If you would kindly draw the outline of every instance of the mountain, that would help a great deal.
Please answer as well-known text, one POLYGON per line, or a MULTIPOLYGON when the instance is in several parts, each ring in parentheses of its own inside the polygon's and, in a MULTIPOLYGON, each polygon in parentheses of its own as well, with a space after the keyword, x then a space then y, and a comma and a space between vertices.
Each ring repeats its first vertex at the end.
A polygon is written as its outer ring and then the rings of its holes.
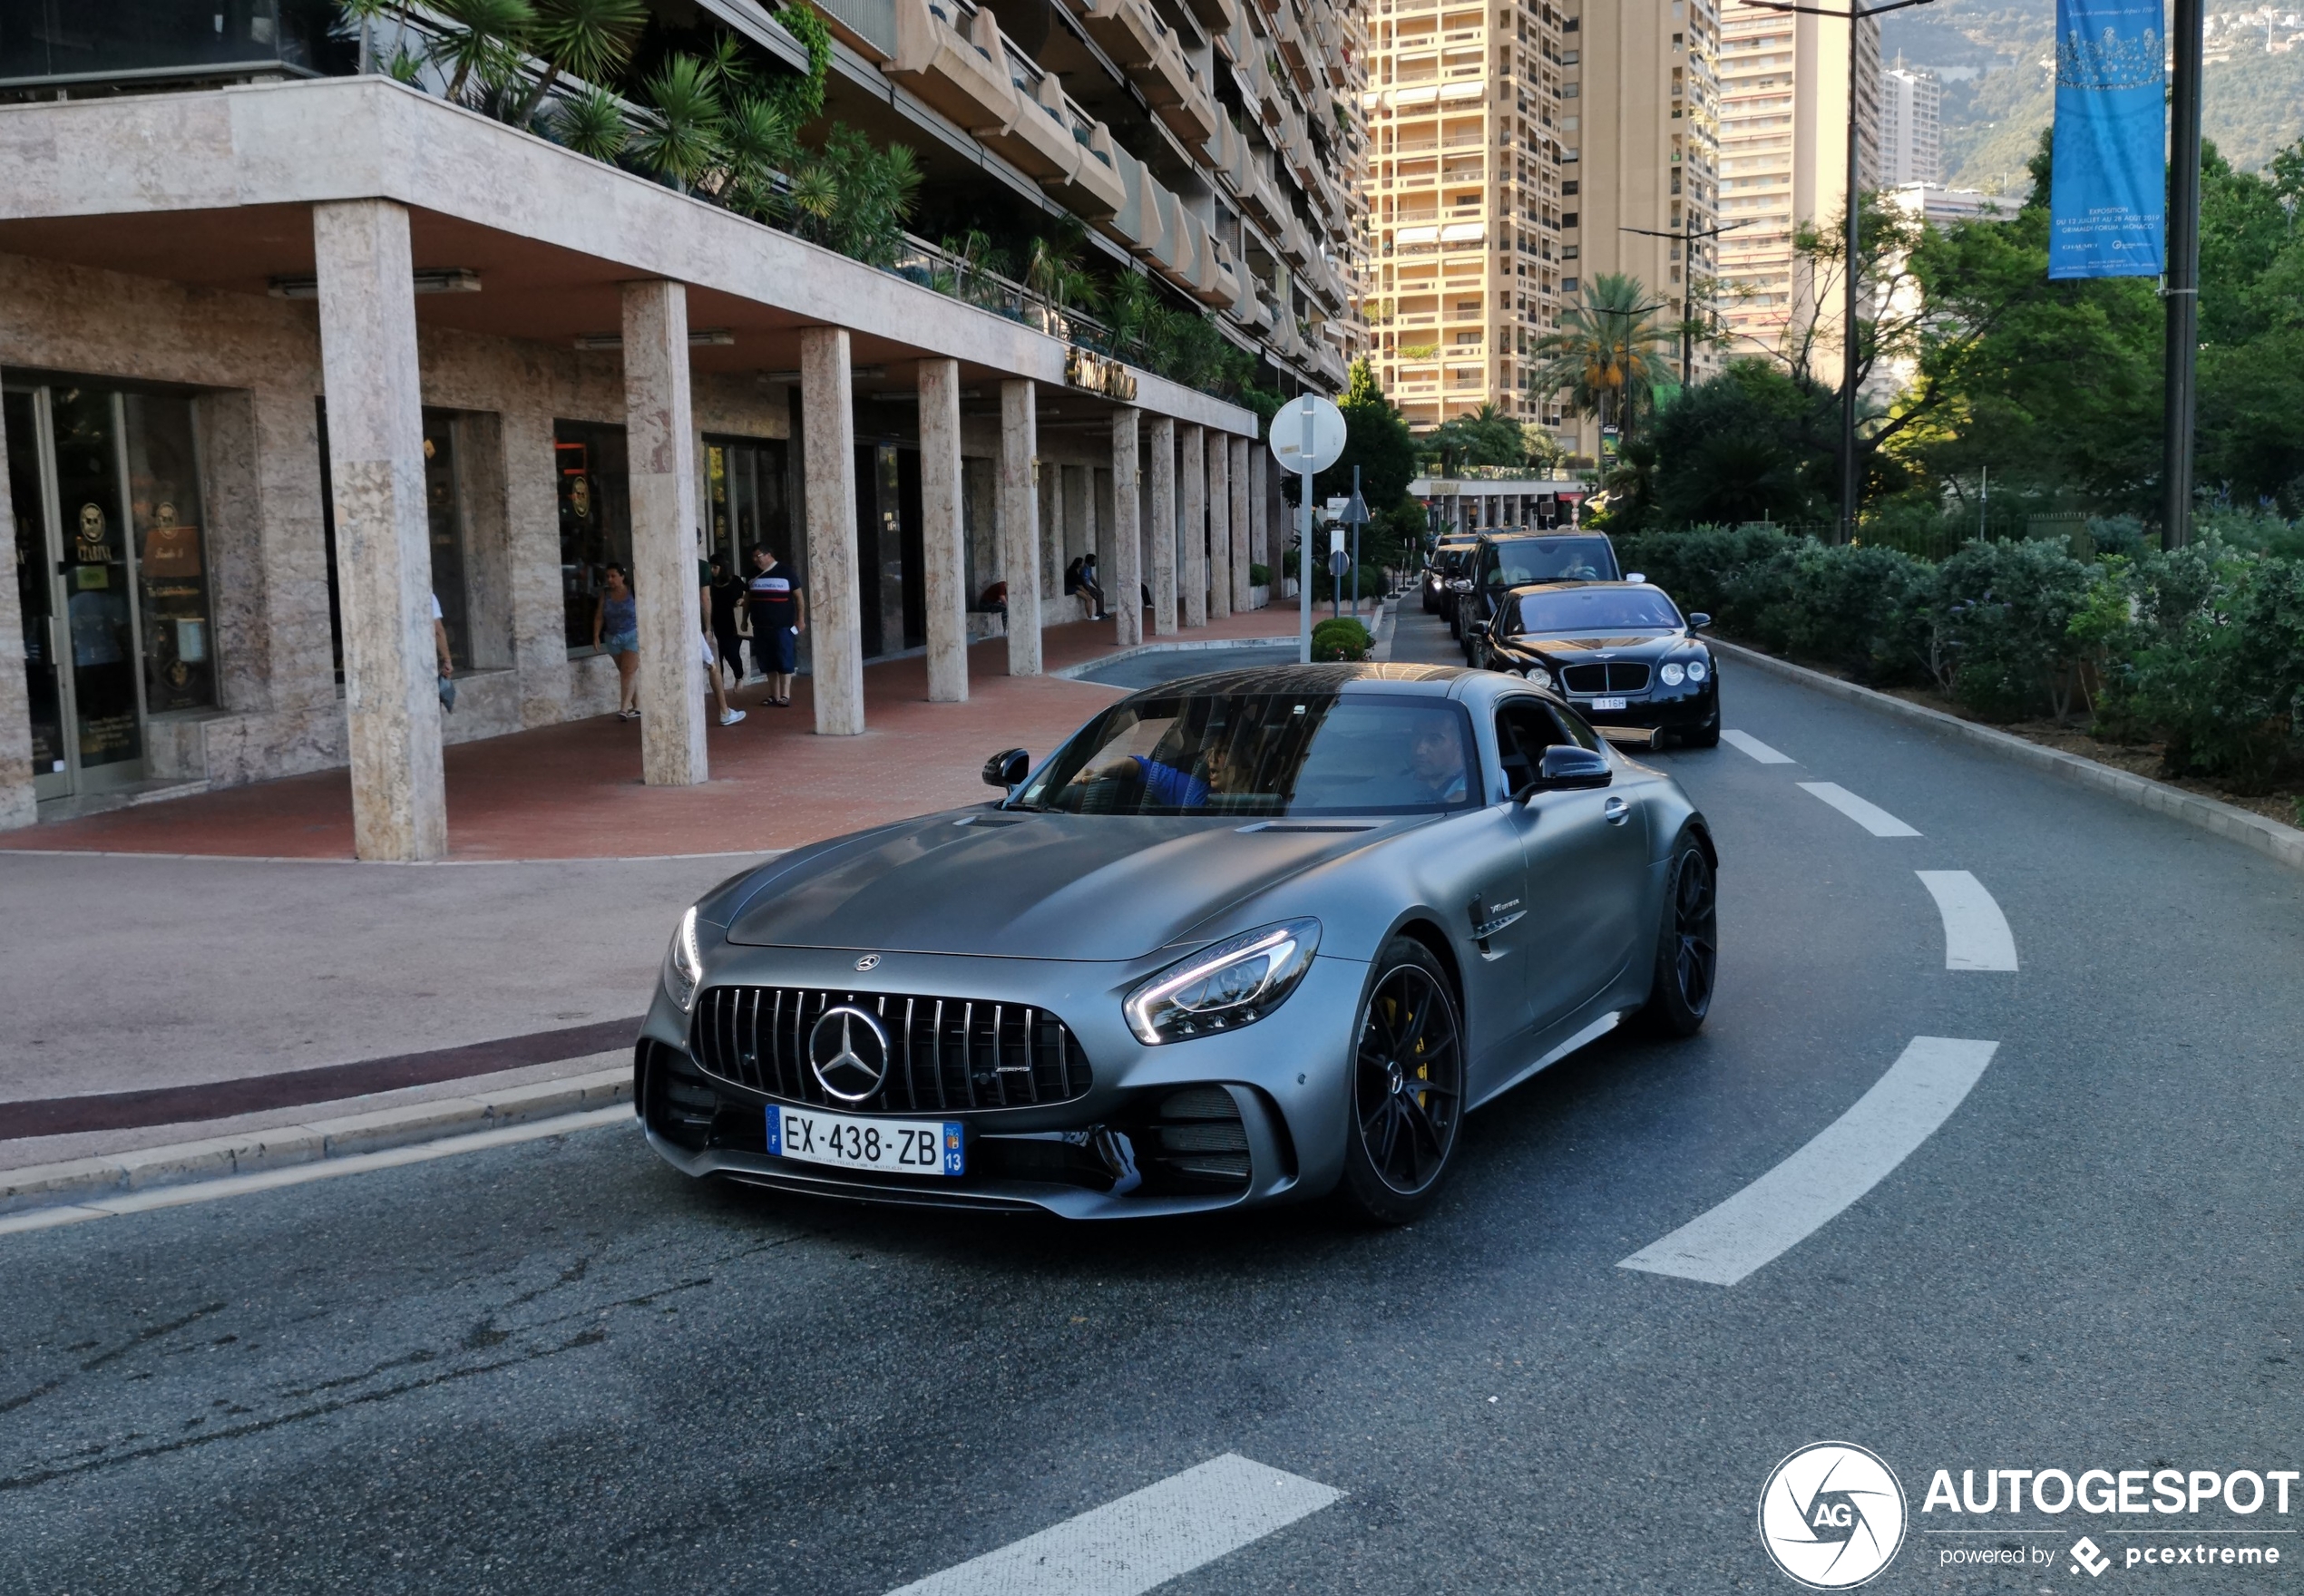
MULTIPOLYGON (((1940 131, 1947 184, 1994 192, 2023 189, 2039 131, 2054 120, 2052 71, 2055 0, 1937 0, 1936 4, 1899 12, 1882 21, 1883 57, 1933 71, 1945 83, 1940 131)), ((2211 10, 2203 104, 2203 132, 2237 167, 2260 170, 2276 151, 2304 137, 2304 34, 2289 9, 2211 10)))

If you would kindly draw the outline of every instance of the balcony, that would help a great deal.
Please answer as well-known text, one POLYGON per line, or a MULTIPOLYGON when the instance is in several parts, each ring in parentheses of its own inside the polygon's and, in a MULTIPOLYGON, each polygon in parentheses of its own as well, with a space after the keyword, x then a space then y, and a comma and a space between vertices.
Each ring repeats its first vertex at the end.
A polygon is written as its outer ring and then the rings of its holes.
POLYGON ((1004 56, 1016 102, 1016 114, 1006 126, 971 130, 991 149, 1044 184, 1062 182, 1073 174, 1086 151, 1075 138, 1070 111, 1059 77, 1040 68, 1004 41, 1004 56))
POLYGON ((1243 275, 1235 265, 1231 250, 1221 241, 1210 237, 1202 257, 1202 269, 1196 279, 1192 291, 1196 298, 1212 307, 1225 308, 1237 303, 1243 275))
POLYGON ((1220 129, 1217 138, 1209 141, 1207 148, 1218 157, 1217 174, 1233 195, 1245 201, 1253 190, 1255 179, 1255 164, 1245 138, 1227 122, 1220 129))
POLYGON ((1132 79, 1141 71, 1151 69, 1167 33, 1145 0, 1084 0, 1082 21, 1093 38, 1132 79))
POLYGON ((1146 254, 1157 244, 1160 226, 1155 191, 1161 188, 1139 161, 1115 144, 1108 152, 1123 190, 1122 201, 1111 216, 1094 219, 1098 229, 1134 253, 1146 254))
POLYGON ((966 0, 896 0, 896 50, 881 70, 954 122, 970 129, 1010 127, 1020 116, 1017 96, 1008 73, 1008 60, 997 23, 990 13, 966 4, 966 0))
POLYGON ((1255 169, 1252 189, 1242 197, 1252 213, 1267 228, 1276 230, 1284 227, 1289 211, 1270 175, 1259 166, 1255 169))
POLYGON ((1221 35, 1230 32, 1236 24, 1239 15, 1232 0, 1190 0, 1189 10, 1213 35, 1221 35))
POLYGON ((1130 73, 1143 90, 1155 112, 1188 148, 1202 143, 1214 135, 1221 118, 1202 74, 1185 55, 1174 36, 1169 34, 1148 71, 1132 70, 1130 73))
POLYGON ((1101 222, 1116 215, 1128 200, 1128 190, 1118 167, 1118 152, 1107 124, 1090 120, 1079 106, 1067 101, 1072 136, 1080 150, 1080 157, 1069 173, 1059 179, 1043 180, 1043 187, 1069 209, 1089 222, 1101 222))

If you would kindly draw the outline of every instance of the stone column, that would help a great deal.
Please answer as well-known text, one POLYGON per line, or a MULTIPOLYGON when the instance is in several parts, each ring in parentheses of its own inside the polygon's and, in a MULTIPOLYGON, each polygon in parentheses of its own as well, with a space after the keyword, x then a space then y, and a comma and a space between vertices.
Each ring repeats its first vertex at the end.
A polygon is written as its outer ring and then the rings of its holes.
POLYGON ((967 603, 958 364, 955 360, 923 358, 918 364, 919 413, 928 697, 932 703, 958 703, 967 701, 966 608, 967 603))
POLYGON ((436 662, 432 636, 431 575, 409 229, 406 209, 390 201, 367 200, 315 205, 312 211, 344 652, 345 695, 356 855, 365 860, 417 861, 444 856, 447 842, 436 662))
POLYGON ((1177 537, 1176 444, 1176 424, 1172 417, 1154 414, 1147 418, 1145 449, 1149 455, 1147 526, 1155 636, 1168 636, 1177 631, 1177 537))
POLYGON ((1230 520, 1233 608, 1244 613, 1252 607, 1251 499, 1249 452, 1256 446, 1253 441, 1236 438, 1231 441, 1230 520))
POLYGON ((1132 407, 1116 407, 1112 417, 1113 556, 1106 579, 1116 627, 1115 642, 1118 647, 1133 647, 1142 642, 1142 572, 1139 485, 1138 414, 1132 407))
POLYGON ((1271 574, 1270 599, 1275 603, 1280 599, 1283 577, 1280 561, 1270 537, 1270 484, 1268 473, 1271 464, 1269 449, 1260 438, 1250 443, 1251 489, 1251 550, 1253 562, 1265 564, 1271 574))
POLYGON ((1033 677, 1042 673, 1040 534, 1036 486, 1036 389, 1030 379, 1008 379, 1001 384, 1001 423, 1000 511, 1007 595, 1008 674, 1033 677))
POLYGON ((803 328, 800 344, 805 530, 807 540, 806 593, 815 730, 821 735, 853 735, 864 730, 850 334, 842 326, 803 328))
POLYGON ((1052 462, 1046 464, 1043 510, 1045 522, 1041 550, 1041 592, 1044 604, 1043 625, 1061 623, 1069 618, 1064 612, 1066 598, 1062 590, 1062 577, 1066 562, 1064 526, 1067 510, 1064 473, 1061 463, 1052 462))
MULTIPOLYGON (((30 697, 26 672, 15 665, 25 658, 25 639, 22 631, 22 607, 13 593, 0 606, 0 831, 31 825, 37 818, 30 728, 30 697)), ((12 492, 0 492, 0 547, 16 549, 12 492)), ((0 417, 0 461, 6 458, 4 416, 0 417)), ((63 629, 60 622, 52 621, 52 637, 63 629)), ((42 654, 51 653, 47 641, 43 639, 42 654)))
POLYGON ((685 286, 650 278, 622 285, 624 381, 635 591, 640 637, 639 696, 643 780, 649 784, 693 785, 708 780, 699 604, 698 488, 688 362, 685 286))
POLYGON ((1178 582, 1182 604, 1184 627, 1205 628, 1208 619, 1208 575, 1205 430, 1197 425, 1186 424, 1178 428, 1181 441, 1178 582))
POLYGON ((1232 614, 1234 588, 1231 525, 1232 497, 1229 482, 1231 457, 1230 439, 1225 433, 1209 432, 1206 440, 1209 572, 1207 587, 1209 617, 1212 620, 1226 618, 1232 614))

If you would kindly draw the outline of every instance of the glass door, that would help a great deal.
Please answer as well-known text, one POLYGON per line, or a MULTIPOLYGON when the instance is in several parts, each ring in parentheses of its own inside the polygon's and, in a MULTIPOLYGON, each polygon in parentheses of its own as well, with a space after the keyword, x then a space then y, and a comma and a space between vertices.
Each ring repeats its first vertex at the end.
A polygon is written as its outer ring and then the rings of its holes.
POLYGON ((70 705, 74 728, 75 791, 83 793, 132 783, 143 776, 142 654, 126 518, 121 489, 125 467, 117 393, 81 387, 45 388, 54 516, 51 523, 59 598, 70 650, 70 705))
POLYGON ((64 638, 55 599, 57 554, 52 550, 38 407, 31 392, 10 390, 0 395, 6 442, 8 487, 13 511, 15 563, 28 696, 34 793, 38 801, 66 796, 73 790, 65 738, 64 680, 59 664, 64 638))

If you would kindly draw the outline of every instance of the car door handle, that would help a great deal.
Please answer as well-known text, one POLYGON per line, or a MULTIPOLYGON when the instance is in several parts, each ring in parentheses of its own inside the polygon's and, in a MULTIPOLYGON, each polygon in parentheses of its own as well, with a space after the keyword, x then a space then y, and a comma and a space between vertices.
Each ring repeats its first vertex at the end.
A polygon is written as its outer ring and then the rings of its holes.
POLYGON ((1629 813, 1629 803, 1620 796, 1611 796, 1603 804, 1603 814, 1609 824, 1621 825, 1626 822, 1629 813))

